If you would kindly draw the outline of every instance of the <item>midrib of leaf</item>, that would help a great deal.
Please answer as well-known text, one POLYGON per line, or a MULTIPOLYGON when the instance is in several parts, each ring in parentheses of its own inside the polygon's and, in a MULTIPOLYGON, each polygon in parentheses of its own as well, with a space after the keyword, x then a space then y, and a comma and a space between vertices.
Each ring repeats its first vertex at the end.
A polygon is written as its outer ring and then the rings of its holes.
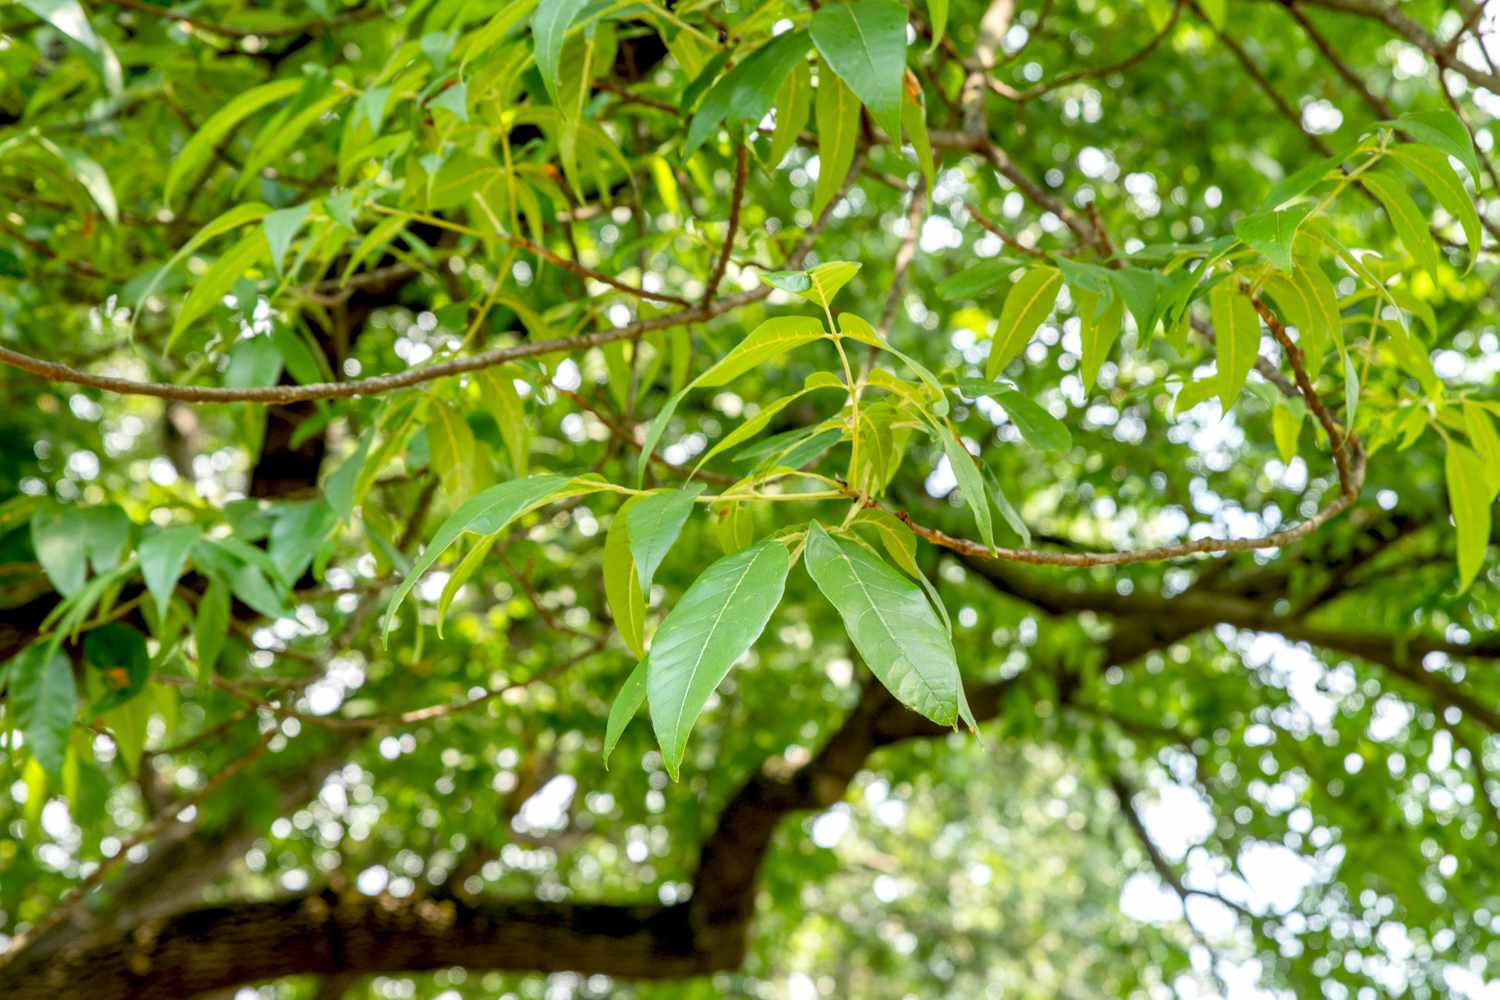
MULTIPOLYGON (((760 552, 748 563, 714 617, 706 638, 700 648, 683 688, 684 694, 688 691, 699 670, 715 633, 743 582, 760 558, 760 552)), ((673 732, 674 740, 680 731, 682 718, 685 710, 686 698, 679 699, 679 704, 673 732)))
POLYGON ((852 559, 834 542, 839 558, 849 564, 851 575, 863 594, 871 610, 898 650, 902 650, 902 656, 910 665, 910 672, 929 693, 932 698, 940 700, 940 696, 927 680, 920 670, 904 654, 903 648, 890 624, 881 612, 872 595, 855 569, 852 559))

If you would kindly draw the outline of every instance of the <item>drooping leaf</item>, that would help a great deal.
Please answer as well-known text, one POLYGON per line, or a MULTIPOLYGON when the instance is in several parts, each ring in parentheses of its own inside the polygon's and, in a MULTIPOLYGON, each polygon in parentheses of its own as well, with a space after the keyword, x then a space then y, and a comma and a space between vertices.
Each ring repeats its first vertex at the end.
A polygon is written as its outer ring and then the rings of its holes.
POLYGON ((1462 120, 1450 110, 1437 110, 1410 113, 1392 121, 1384 122, 1380 124, 1399 129, 1415 140, 1459 160, 1466 168, 1477 187, 1482 184, 1482 175, 1478 158, 1472 139, 1462 120))
POLYGON ((76 689, 72 668, 67 656, 46 643, 35 643, 12 660, 8 672, 8 713, 23 736, 27 748, 46 774, 55 776, 61 771, 68 744, 68 735, 76 705, 76 689))
POLYGON ((1043 266, 1034 268, 1017 281, 1007 297, 997 326, 985 370, 987 378, 994 379, 1022 352, 1038 328, 1052 310, 1062 285, 1062 274, 1057 269, 1043 266))
POLYGON ((1360 182, 1375 195, 1384 208, 1402 243, 1419 265, 1430 273, 1436 273, 1441 258, 1437 245, 1428 228, 1426 219, 1400 182, 1385 174, 1372 171, 1361 175, 1360 182))
POLYGON ((1461 223, 1470 252, 1471 269, 1482 244, 1481 224, 1478 213, 1460 178, 1450 165, 1447 154, 1428 146, 1413 144, 1400 144, 1387 151, 1389 155, 1416 176, 1444 209, 1461 223))
POLYGON ((812 40, 823 60, 870 110, 872 116, 892 140, 899 140, 901 89, 905 67, 906 29, 906 6, 894 0, 855 0, 846 4, 823 4, 813 15, 809 23, 812 40))
POLYGON ((1292 247, 1298 228, 1304 219, 1311 213, 1313 206, 1309 204, 1301 204, 1286 209, 1269 211, 1245 217, 1234 224, 1234 233, 1248 245, 1270 261, 1272 265, 1284 271, 1289 271, 1293 267, 1292 247))
POLYGON ((1485 470, 1488 496, 1491 502, 1500 494, 1500 437, 1495 428, 1493 420, 1483 406, 1467 401, 1463 405, 1463 414, 1470 441, 1485 470))
POLYGON ((606 597, 615 625, 627 647, 638 658, 645 657, 644 628, 646 601, 633 556, 629 528, 629 511, 642 497, 630 497, 612 520, 606 536, 603 557, 603 568, 606 597))
POLYGON ((936 426, 942 447, 952 469, 961 495, 973 514, 982 539, 991 549, 995 547, 992 517, 982 475, 973 457, 954 433, 946 421, 940 421, 936 426))
POLYGON ((677 407, 686 394, 694 387, 692 383, 677 392, 666 401, 648 426, 643 439, 637 464, 637 484, 643 482, 649 462, 677 407))
POLYGON ((754 52, 721 78, 708 92, 689 124, 683 144, 683 157, 691 156, 722 123, 757 122, 768 112, 782 84, 797 66, 803 63, 809 46, 806 32, 792 31, 778 36, 754 52))
POLYGON ((251 232, 230 248, 198 279, 179 311, 166 344, 166 350, 170 351, 177 340, 191 325, 221 303, 224 298, 241 278, 254 266, 264 258, 268 251, 264 236, 259 232, 251 232))
POLYGON ((929 199, 934 188, 936 168, 933 150, 926 122, 926 111, 921 90, 914 75, 908 70, 905 77, 904 95, 901 107, 901 122, 907 141, 911 143, 924 179, 924 189, 929 199))
POLYGON ((814 109, 818 146, 818 174, 812 205, 813 216, 820 216, 841 188, 853 162, 860 125, 860 104, 854 93, 823 63, 820 69, 814 109))
POLYGON ((196 525, 181 525, 161 530, 143 540, 139 550, 141 568, 145 583, 156 604, 159 616, 165 617, 171 598, 185 566, 190 551, 202 532, 196 525))
POLYGON ((1292 405, 1289 401, 1281 401, 1272 409, 1272 430, 1279 456, 1284 463, 1290 463, 1298 451, 1297 443, 1305 412, 1304 407, 1292 405))
POLYGON ((675 542, 693 511, 696 499, 706 489, 703 483, 694 483, 682 489, 660 492, 637 498, 624 513, 629 525, 629 543, 642 594, 649 595, 655 572, 675 542))
POLYGON ((1008 281, 1011 274, 1024 263, 1015 257, 999 257, 980 261, 960 270, 941 281, 936 288, 940 298, 951 301, 976 298, 1008 281))
POLYGON ((49 24, 83 52, 98 73, 107 93, 118 98, 122 90, 123 73, 120 63, 112 48, 95 32, 82 5, 76 0, 21 0, 21 4, 49 24))
POLYGON ((605 735, 603 743, 603 760, 607 770, 611 755, 629 722, 636 716, 647 695, 648 666, 646 659, 641 659, 623 683, 611 707, 607 718, 605 735))
POLYGON ((1449 441, 1446 452, 1445 473, 1449 501, 1457 532, 1456 543, 1460 590, 1467 590, 1478 574, 1486 558, 1491 529, 1489 489, 1489 475, 1476 453, 1464 445, 1449 441))
POLYGON ((1071 435, 1066 425, 1038 404, 1016 391, 1001 391, 993 397, 1003 407, 1025 442, 1034 448, 1046 451, 1061 451, 1072 447, 1071 435))
POLYGON ((807 125, 813 102, 813 91, 810 67, 804 59, 797 63, 778 89, 774 104, 776 111, 776 120, 767 158, 768 164, 773 167, 778 166, 794 145, 803 128, 807 125))
POLYGON ((306 203, 297 206, 273 212, 262 219, 262 226, 275 271, 278 275, 282 273, 285 254, 291 243, 306 221, 311 205, 306 203))
POLYGON ((805 560, 808 573, 840 615, 853 644, 876 677, 901 702, 939 725, 950 726, 956 722, 961 681, 951 638, 921 590, 863 546, 832 538, 816 520, 809 525, 805 560))
POLYGON ((1101 315, 1093 305, 1086 307, 1080 302, 1080 337, 1082 354, 1081 373, 1086 389, 1092 391, 1096 385, 1098 374, 1119 335, 1123 320, 1124 304, 1120 296, 1115 296, 1105 307, 1101 315))
POLYGON ((1261 334, 1259 318, 1248 297, 1235 288, 1232 279, 1218 284, 1210 291, 1210 308, 1214 329, 1218 367, 1217 390, 1225 410, 1229 410, 1240 394, 1258 355, 1261 334))
POLYGON ((565 35, 588 5, 588 0, 539 0, 531 20, 534 58, 547 92, 556 101, 560 86, 560 65, 565 35))
POLYGON ((268 552, 282 579, 290 582, 298 580, 311 564, 316 553, 337 525, 338 517, 330 504, 321 497, 311 500, 288 504, 280 511, 271 528, 268 552))
POLYGON ((689 734, 705 704, 736 661, 745 653, 760 635, 781 598, 790 566, 787 549, 776 539, 770 539, 716 561, 697 578, 667 616, 655 635, 648 659, 647 689, 650 714, 667 770, 675 778, 679 772, 689 734))
POLYGON ((459 536, 467 532, 482 535, 495 534, 505 529, 512 521, 557 495, 571 481, 565 476, 542 474, 497 485, 482 492, 463 504, 442 524, 393 595, 384 614, 382 624, 382 640, 387 641, 399 608, 421 577, 459 536))
POLYGON ((217 111, 201 125, 184 147, 172 160, 163 189, 163 200, 170 205, 179 189, 189 180, 197 175, 213 156, 215 150, 238 124, 259 110, 275 102, 289 98, 303 89, 303 82, 299 77, 273 81, 248 90, 238 95, 217 111))
POLYGON ((33 515, 30 527, 32 545, 42 569, 59 593, 70 597, 82 589, 87 573, 86 554, 86 537, 82 529, 82 518, 77 508, 48 503, 33 515))
POLYGON ((230 622, 230 591, 224 581, 217 577, 210 577, 209 585, 199 603, 195 617, 194 634, 200 680, 206 679, 212 674, 224 647, 230 622))

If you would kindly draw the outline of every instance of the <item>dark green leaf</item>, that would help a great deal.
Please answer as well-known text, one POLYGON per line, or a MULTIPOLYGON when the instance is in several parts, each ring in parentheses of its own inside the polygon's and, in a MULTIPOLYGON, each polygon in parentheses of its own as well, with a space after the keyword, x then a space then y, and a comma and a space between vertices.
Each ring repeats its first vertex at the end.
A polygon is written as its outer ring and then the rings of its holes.
POLYGON ((855 0, 847 4, 823 4, 810 20, 811 39, 825 62, 869 109, 874 119, 893 141, 901 136, 900 108, 907 36, 905 5, 891 0, 855 0))

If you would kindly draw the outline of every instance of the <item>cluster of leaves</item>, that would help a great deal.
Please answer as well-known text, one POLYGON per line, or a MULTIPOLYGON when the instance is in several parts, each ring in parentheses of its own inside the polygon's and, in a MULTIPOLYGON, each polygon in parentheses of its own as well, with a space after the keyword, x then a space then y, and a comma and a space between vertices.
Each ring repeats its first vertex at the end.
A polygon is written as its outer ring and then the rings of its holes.
MULTIPOLYGON (((718 19, 712 5, 437 1, 366 26, 357 60, 308 62, 296 73, 235 70, 173 155, 135 174, 58 130, 27 128, 0 137, 0 175, 106 226, 90 320, 183 389, 236 390, 251 402, 216 414, 217 430, 251 457, 328 437, 336 446, 301 495, 165 504, 30 488, 0 505, 0 532, 39 566, 56 598, 1 673, 5 731, 33 830, 50 794, 80 804, 82 775, 118 759, 138 778, 148 746, 176 728, 181 693, 244 681, 254 621, 294 622, 353 574, 394 588, 367 656, 423 664, 429 623, 444 654, 483 646, 544 607, 484 618, 500 558, 521 538, 580 508, 609 512, 602 538, 553 545, 563 585, 598 591, 604 687, 613 705, 591 692, 567 721, 609 760, 644 705, 666 773, 692 775, 688 739, 781 608, 826 644, 846 645, 900 703, 941 727, 976 726, 963 681, 990 644, 965 631, 931 542, 971 555, 1095 565, 1032 529, 1039 509, 1058 527, 1111 536, 1053 499, 1058 489, 1100 495, 1126 449, 1065 412, 1042 368, 1050 320, 1067 315, 1077 338, 1079 396, 1146 410, 1163 440, 1214 398, 1227 420, 1264 430, 1284 467, 1316 449, 1371 461, 1437 442, 1456 538, 1458 593, 1436 583, 1449 604, 1483 576, 1500 476, 1499 404, 1485 386, 1454 386, 1437 374, 1429 350, 1447 334, 1434 303, 1468 277, 1447 237, 1460 232, 1469 270, 1483 253, 1482 165, 1463 120, 1443 109, 1364 123, 1338 153, 1285 173, 1258 201, 1246 193, 1200 242, 1171 231, 1115 249, 1097 224, 1058 202, 1041 212, 1078 241, 1008 241, 1003 253, 915 267, 943 331, 967 330, 972 352, 905 336, 915 312, 867 307, 909 279, 874 237, 857 231, 852 253, 820 235, 856 210, 861 164, 879 154, 917 211, 953 203, 952 189, 995 185, 993 173, 943 162, 943 147, 972 153, 992 140, 938 127, 966 83, 961 64, 927 62, 954 45, 947 2, 768 3, 718 19), (401 330, 374 324, 350 344, 354 296, 394 275, 429 279, 401 330), (635 103, 610 104, 617 69, 653 45, 665 50, 635 103), (725 394, 745 418, 683 462, 658 453, 726 413, 725 394), (259 391, 302 404, 288 441, 275 442, 259 391), (935 465, 950 477, 963 514, 932 506, 916 487, 935 465), (1008 449, 963 429, 975 413, 1013 430, 1008 449), (572 403, 609 446, 553 428, 572 403), (390 504, 390 495, 425 477, 437 492, 417 504, 390 504), (1258 364, 1283 361, 1300 381, 1250 377, 1258 364), (566 352, 583 362, 587 386, 549 359, 566 352), (422 520, 429 501, 447 514, 428 536, 422 520), (952 532, 921 527, 924 506, 952 532), (162 224, 134 226, 144 203, 162 224), (580 255, 575 226, 595 219, 580 255), (746 194, 749 172, 769 190, 746 194), (647 485, 664 468, 673 486, 647 485)), ((76 57, 26 104, 40 118, 80 85, 119 100, 122 62, 77 3, 23 3, 76 57)), ((1275 501, 1306 519, 1347 481, 1275 501)), ((1146 3, 1153 33, 1169 31, 1182 5, 1146 3)), ((1223 30, 1227 5, 1203 2, 1206 24, 1223 30)), ((34 268, 0 248, 0 275, 34 268)), ((1274 495, 1251 479, 1244 505, 1274 495)), ((716 728, 706 754, 728 745, 716 728)))

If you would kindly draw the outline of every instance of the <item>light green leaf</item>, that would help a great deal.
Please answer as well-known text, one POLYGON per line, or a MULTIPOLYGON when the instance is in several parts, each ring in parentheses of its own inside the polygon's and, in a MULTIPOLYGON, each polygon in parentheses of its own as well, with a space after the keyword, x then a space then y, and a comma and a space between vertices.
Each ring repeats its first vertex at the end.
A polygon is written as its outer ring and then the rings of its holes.
POLYGON ((1482 185, 1482 175, 1478 158, 1470 135, 1462 120, 1449 109, 1406 114, 1397 120, 1379 123, 1399 129, 1417 141, 1458 159, 1468 171, 1477 188, 1482 185))
POLYGON ((1285 463, 1290 463, 1298 451, 1298 439, 1306 408, 1291 405, 1288 401, 1279 401, 1272 411, 1272 430, 1279 457, 1285 463))
POLYGON ((121 94, 123 81, 121 65, 113 50, 93 29, 82 6, 75 0, 21 0, 21 4, 49 24, 82 50, 99 74, 105 88, 113 97, 121 94))
POLYGON ((1150 339, 1166 308, 1166 304, 1162 300, 1164 282, 1161 276, 1153 271, 1130 267, 1125 267, 1110 271, 1109 276, 1116 293, 1123 301, 1135 321, 1140 336, 1143 342, 1150 339))
POLYGON ((463 413, 447 403, 434 399, 429 405, 430 420, 426 424, 427 438, 429 446, 429 468, 438 475, 445 493, 454 500, 464 499, 473 494, 476 488, 476 442, 472 431, 463 413))
POLYGON ((191 548, 202 532, 197 526, 185 525, 166 528, 144 539, 140 546, 139 553, 142 572, 146 586, 154 599, 160 616, 165 618, 171 598, 183 571, 191 548))
POLYGON ((1010 277, 1024 262, 1015 257, 1001 256, 967 265, 939 283, 936 290, 940 298, 950 301, 976 298, 1009 281, 1010 277))
POLYGON ((1488 494, 1491 501, 1500 493, 1500 438, 1489 415, 1483 407, 1466 400, 1462 408, 1468 436, 1485 469, 1488 494))
POLYGON ((1071 436, 1067 426, 1038 404, 1015 391, 1001 391, 993 397, 1003 408, 1027 444, 1036 449, 1047 451, 1059 451, 1069 449, 1072 443, 1071 436))
POLYGON ((952 726, 957 721, 958 693, 961 681, 951 638, 921 590, 863 546, 832 538, 816 520, 809 525, 805 558, 808 573, 840 615, 853 644, 876 677, 901 702, 939 725, 952 726))
POLYGON ((775 125, 766 162, 772 167, 779 165, 796 142, 803 128, 807 125, 813 102, 813 91, 810 68, 804 59, 798 62, 778 89, 774 104, 776 111, 775 125))
POLYGON ((524 478, 529 468, 530 430, 526 421, 523 403, 516 389, 512 375, 504 368, 483 370, 476 375, 476 381, 484 404, 497 425, 516 476, 524 478))
POLYGON ((675 542, 692 513, 697 497, 705 491, 704 483, 694 483, 682 489, 659 492, 637 498, 625 515, 628 522, 629 543, 642 594, 649 595, 655 572, 675 542))
POLYGON ((823 4, 813 15, 809 23, 813 43, 825 62, 869 109, 874 119, 893 141, 898 141, 901 133, 900 107, 907 35, 905 5, 891 0, 856 0, 847 4, 823 4))
POLYGON ((860 264, 847 261, 830 261, 813 268, 807 272, 810 285, 809 289, 798 293, 803 298, 825 309, 830 309, 835 295, 862 269, 860 264))
POLYGON ((1092 391, 1096 385, 1098 374, 1119 335, 1123 319, 1124 301, 1116 294, 1105 307, 1101 315, 1093 304, 1085 305, 1081 296, 1079 306, 1081 347, 1082 351, 1081 374, 1086 390, 1092 391))
POLYGON ((745 372, 782 356, 798 347, 822 338, 825 334, 822 322, 815 317, 799 315, 772 318, 762 323, 724 357, 694 380, 693 387, 710 388, 725 385, 745 372))
POLYGON ((1458 175, 1451 166, 1447 155, 1431 147, 1413 144, 1402 144, 1387 150, 1389 155, 1416 176, 1445 210, 1461 223, 1469 248, 1471 269, 1482 245, 1481 221, 1474 204, 1458 175))
POLYGON ((901 112, 902 126, 907 139, 911 143, 924 179, 926 196, 930 199, 935 185, 935 160, 926 122, 926 113, 920 89, 914 91, 909 81, 902 103, 901 112))
POLYGON ((774 538, 715 561, 697 578, 663 622, 655 636, 648 660, 647 690, 651 717, 668 773, 677 778, 690 732, 705 704, 731 668, 760 635, 781 598, 791 563, 786 548, 774 538))
POLYGON ((440 527, 402 582, 388 604, 382 623, 382 640, 387 642, 397 611, 421 577, 465 531, 481 535, 497 534, 518 517, 550 500, 571 483, 568 477, 549 474, 542 474, 523 479, 510 481, 487 489, 460 506, 440 527))
POLYGON ((26 747, 48 775, 56 776, 61 770, 68 745, 68 735, 76 705, 76 687, 69 658, 50 644, 35 643, 10 662, 7 692, 8 712, 24 737, 26 747))
POLYGON ((230 592, 225 582, 216 576, 211 576, 208 587, 199 603, 195 616, 194 635, 200 679, 207 679, 213 672, 227 638, 230 619, 230 592))
POLYGON ((1375 195, 1385 209, 1401 242, 1419 265, 1430 273, 1435 274, 1441 259, 1437 245, 1429 230, 1426 219, 1402 184, 1388 175, 1369 171, 1360 177, 1360 182, 1375 195))
POLYGON ((1216 30, 1223 30, 1226 21, 1227 11, 1227 0, 1199 0, 1199 6, 1204 16, 1216 30))
POLYGON ((690 121, 684 141, 683 157, 691 156, 722 123, 758 122, 768 112, 783 82, 796 67, 804 62, 809 45, 806 32, 792 31, 778 36, 751 54, 715 83, 690 121))
POLYGON ((603 760, 607 770, 610 757, 629 722, 635 717, 646 698, 648 667, 647 660, 641 659, 625 680, 611 706, 607 721, 603 747, 603 760))
POLYGON ((1340 153, 1303 167, 1274 184, 1261 204, 1259 211, 1266 212, 1283 207, 1289 202, 1334 176, 1347 154, 1340 153))
POLYGON ((1473 450, 1450 440, 1446 451, 1445 474, 1450 505, 1457 530, 1457 553, 1460 591, 1467 590, 1485 561, 1491 532, 1490 503, 1488 485, 1489 477, 1484 466, 1473 450))
POLYGON ((1240 394, 1258 355, 1260 339, 1260 321, 1249 298, 1236 289, 1232 278, 1215 286, 1210 293, 1210 306, 1215 335, 1218 367, 1217 386, 1222 405, 1227 412, 1240 394))
POLYGON ((287 504, 280 509, 271 529, 267 553, 282 579, 291 583, 299 579, 311 564, 318 550, 337 526, 338 516, 329 503, 320 497, 310 500, 287 504))
POLYGON ((82 589, 87 574, 86 555, 86 536, 82 528, 82 516, 76 507, 47 503, 33 515, 30 526, 31 541, 37 560, 57 591, 64 596, 72 596, 82 589))
POLYGON ((644 629, 646 602, 633 559, 629 527, 629 510, 642 498, 637 496, 628 499, 613 518, 606 536, 603 558, 604 584, 610 611, 622 639, 633 654, 639 658, 645 656, 644 629))
POLYGON ((170 270, 209 240, 219 235, 260 219, 270 212, 269 206, 259 203, 248 203, 235 206, 214 219, 200 230, 162 267, 153 274, 146 287, 137 298, 132 313, 132 331, 137 317, 144 311, 142 307, 170 270))
POLYGON ((201 276, 197 278, 190 293, 180 309, 164 349, 169 352, 179 337, 196 321, 220 304, 239 279, 264 257, 267 251, 267 244, 262 232, 255 231, 248 234, 226 252, 201 276))
POLYGON ((1026 273, 1015 285, 1007 297, 995 333, 985 371, 987 378, 993 379, 999 376, 1010 362, 1019 356, 1038 328, 1052 310, 1062 285, 1062 275, 1057 269, 1050 267, 1036 267, 1026 273))
POLYGON ((240 122, 263 107, 296 94, 303 86, 303 79, 298 77, 278 80, 253 88, 238 95, 208 118, 172 161, 163 190, 163 200, 170 205, 175 195, 185 182, 196 175, 209 161, 220 144, 240 122))
POLYGON ((285 254, 293 240, 304 224, 311 206, 308 202, 297 206, 272 212, 262 219, 262 227, 274 267, 278 276, 282 273, 285 254))
POLYGON ((643 439, 637 464, 637 484, 643 482, 649 462, 677 407, 681 401, 692 388, 694 384, 689 384, 669 398, 648 427, 643 439))
POLYGON ((374 436, 374 429, 370 428, 363 433, 355 450, 328 478, 325 484, 325 498, 341 520, 348 520, 358 497, 358 484, 370 451, 374 436))
POLYGON ((860 104, 852 91, 824 65, 820 70, 814 110, 818 145, 818 174, 812 206, 813 217, 820 216, 841 188, 853 162, 860 125, 860 104))
POLYGON ((556 101, 559 87, 560 64, 564 40, 569 29, 588 5, 588 0, 540 0, 531 20, 534 58, 549 95, 556 101))
POLYGON ((1314 324, 1322 327, 1325 341, 1329 339, 1342 350, 1344 345, 1342 313, 1336 291, 1323 269, 1315 264, 1299 265, 1293 271, 1293 279, 1307 294, 1312 304, 1314 324))
POLYGON ((440 595, 437 607, 436 631, 440 639, 443 635, 443 626, 448 609, 466 583, 481 566, 498 538, 491 536, 481 539, 473 545, 449 577, 440 595))
POLYGON ((134 526, 127 515, 115 505, 79 509, 79 522, 89 560, 96 573, 103 573, 115 568, 130 545, 134 526))
POLYGON ((981 472, 974 459, 946 421, 940 421, 936 425, 943 450, 949 461, 961 495, 973 513, 982 538, 986 545, 993 549, 995 545, 991 512, 981 472))
POLYGON ((468 100, 466 82, 460 80, 445 89, 437 96, 428 102, 428 107, 445 110, 464 122, 469 121, 467 104, 468 100))
POLYGON ((1284 271, 1289 271, 1293 267, 1292 245, 1300 224, 1314 210, 1311 204, 1301 204, 1286 209, 1269 211, 1246 217, 1235 223, 1234 232, 1244 242, 1270 261, 1272 265, 1284 271))
POLYGON ((75 179, 85 190, 111 223, 118 223, 118 211, 116 198, 106 172, 95 160, 72 148, 58 145, 43 137, 37 137, 37 142, 64 162, 75 179))
POLYGON ((928 49, 928 53, 935 51, 944 36, 949 13, 949 0, 927 0, 928 19, 931 26, 932 39, 928 49))

